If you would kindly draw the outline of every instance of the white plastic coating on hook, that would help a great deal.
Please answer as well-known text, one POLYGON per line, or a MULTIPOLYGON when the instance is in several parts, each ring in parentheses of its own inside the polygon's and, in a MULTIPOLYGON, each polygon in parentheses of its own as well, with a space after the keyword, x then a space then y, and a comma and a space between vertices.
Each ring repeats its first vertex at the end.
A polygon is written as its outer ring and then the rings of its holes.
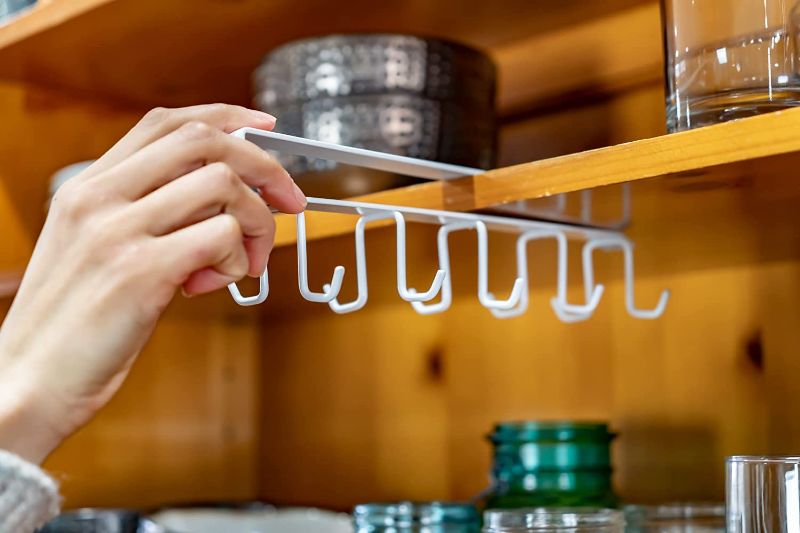
POLYGON ((298 279, 299 290, 302 296, 307 300, 320 303, 327 303, 333 301, 340 292, 345 272, 345 268, 341 265, 335 267, 331 282, 325 285, 321 293, 311 291, 308 283, 307 250, 305 214, 301 212, 296 216, 297 234, 298 279))
POLYGON ((449 249, 448 238, 450 233, 457 231, 473 229, 475 226, 474 222, 456 222, 442 225, 437 232, 437 240, 439 267, 439 271, 446 273, 441 287, 441 298, 438 303, 428 304, 412 301, 412 306, 419 314, 426 315, 430 315, 443 312, 451 307, 452 301, 452 279, 449 255, 449 249))
MULTIPOLYGON (((492 216, 431 210, 418 208, 315 198, 309 198, 308 209, 318 211, 358 215, 355 233, 357 296, 354 301, 343 303, 338 300, 345 271, 343 266, 336 266, 330 283, 324 285, 321 293, 309 290, 306 222, 303 213, 297 216, 298 283, 303 298, 328 304, 335 313, 348 313, 361 309, 367 302, 368 295, 365 244, 366 225, 375 220, 392 219, 396 222, 397 242, 397 286, 400 296, 411 303, 416 312, 424 315, 442 312, 452 305, 452 273, 449 254, 449 234, 455 231, 475 229, 478 239, 478 298, 497 317, 503 318, 521 315, 529 305, 527 262, 527 245, 530 241, 547 237, 556 239, 558 246, 558 267, 557 294, 550 302, 560 320, 574 322, 589 318, 598 305, 604 290, 603 284, 595 285, 592 259, 594 250, 621 249, 624 253, 626 307, 630 315, 637 318, 652 319, 662 315, 669 298, 669 291, 663 292, 654 309, 640 309, 635 306, 632 243, 622 234, 606 230, 492 216), (439 267, 429 289, 421 293, 407 286, 406 221, 439 224, 437 236, 439 267), (508 299, 497 299, 488 291, 489 269, 488 230, 517 234, 517 277, 508 299), (585 239, 582 256, 585 300, 580 305, 567 302, 568 238, 585 239), (425 304, 439 295, 440 301, 425 304)), ((266 301, 270 289, 267 270, 259 278, 259 293, 254 296, 242 296, 236 284, 229 284, 229 291, 239 305, 255 305, 266 301)))
POLYGON ((558 252, 557 296, 551 299, 551 306, 559 319, 563 322, 571 323, 585 320, 589 318, 598 306, 605 289, 603 285, 594 286, 590 279, 584 278, 584 287, 586 303, 582 304, 572 304, 567 301, 568 283, 567 279, 568 271, 568 244, 567 239, 563 232, 556 232, 552 235, 557 239, 558 252))
MULTIPOLYGON (((603 287, 599 286, 592 290, 587 304, 579 305, 567 303, 567 276, 568 272, 567 255, 567 239, 562 231, 548 230, 531 230, 519 235, 516 248, 518 277, 524 280, 526 288, 528 285, 528 269, 527 246, 530 241, 548 238, 557 240, 558 250, 557 295, 550 301, 559 319, 565 322, 574 322, 588 318, 598 303, 603 291, 603 287)), ((525 290, 516 308, 508 310, 501 310, 491 309, 492 314, 499 318, 511 318, 523 314, 527 309, 529 301, 528 290, 525 290)))
POLYGON ((653 309, 640 309, 635 306, 633 248, 631 242, 624 237, 610 239, 601 238, 587 241, 583 248, 584 278, 588 287, 594 284, 594 278, 592 260, 592 254, 595 249, 607 250, 620 249, 624 252, 625 300, 628 313, 635 318, 644 319, 655 319, 660 317, 664 312, 670 296, 669 290, 662 291, 657 304, 653 309))
POLYGON ((267 269, 259 276, 259 291, 257 295, 245 297, 241 293, 236 283, 232 283, 228 285, 229 291, 236 303, 242 306, 250 306, 263 303, 267 299, 269 292, 269 287, 268 272, 267 269))
POLYGON ((478 236, 478 297, 482 305, 488 309, 509 310, 518 305, 523 293, 527 291, 526 280, 520 277, 516 278, 509 298, 505 300, 498 300, 488 291, 488 231, 486 225, 483 221, 479 220, 475 222, 475 226, 478 236))
POLYGON ((394 210, 393 214, 396 224, 396 232, 397 250, 396 254, 397 262, 397 285, 398 293, 403 300, 410 302, 424 302, 435 298, 442 288, 446 275, 446 271, 440 268, 436 273, 430 288, 426 291, 421 293, 416 290, 407 286, 406 234, 405 220, 401 212, 394 210))
MULTIPOLYGON (((357 296, 355 300, 343 304, 339 302, 335 295, 328 303, 329 307, 335 312, 339 314, 343 314, 353 312, 363 308, 367 302, 368 296, 367 266, 366 262, 365 243, 365 231, 367 223, 388 218, 392 216, 390 213, 376 213, 373 214, 361 216, 357 222, 355 230, 355 243, 356 265, 357 287, 357 296)), ((332 288, 327 283, 324 287, 324 291, 327 292, 332 288)))
POLYGON ((527 245, 532 240, 549 237, 555 237, 554 233, 547 232, 539 230, 531 230, 520 235, 516 244, 517 268, 517 275, 519 279, 523 279, 525 288, 521 295, 519 302, 514 308, 508 310, 490 309, 491 313, 498 318, 510 318, 520 316, 527 310, 529 303, 528 276, 527 245))

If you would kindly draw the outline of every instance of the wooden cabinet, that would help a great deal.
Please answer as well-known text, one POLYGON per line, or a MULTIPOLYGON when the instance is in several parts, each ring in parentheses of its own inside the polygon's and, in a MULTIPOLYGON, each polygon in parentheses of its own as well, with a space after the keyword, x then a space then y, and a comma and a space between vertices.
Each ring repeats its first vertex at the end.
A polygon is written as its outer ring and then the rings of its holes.
MULTIPOLYGON (((150 106, 220 101, 248 103, 248 75, 269 48, 294 37, 341 31, 399 31, 441 35, 489 48, 500 67, 501 167, 479 176, 383 192, 362 199, 374 202, 457 210, 485 209, 498 203, 592 190, 600 209, 622 184, 631 189, 633 222, 628 232, 637 245, 637 296, 647 303, 668 286, 674 295, 665 316, 656 321, 637 321, 624 313, 620 258, 610 255, 597 262, 598 276, 609 286, 601 307, 588 323, 560 324, 546 305, 554 291, 555 265, 551 243, 531 248, 531 310, 520 319, 495 320, 475 299, 474 243, 467 235, 453 238, 455 304, 446 314, 422 318, 394 294, 393 236, 384 227, 369 231, 370 301, 363 311, 342 317, 297 295, 293 219, 282 216, 270 268, 273 285, 268 302, 256 308, 238 308, 225 293, 173 303, 123 389, 99 417, 57 451, 45 465, 61 480, 67 507, 90 505, 148 506, 192 500, 261 498, 275 503, 320 505, 345 509, 362 500, 468 498, 485 486, 489 457, 483 438, 495 420, 527 418, 608 419, 620 434, 615 449, 619 493, 629 501, 722 497, 724 456, 732 454, 798 452, 800 425, 793 416, 800 299, 800 241, 796 168, 800 158, 800 111, 786 111, 665 137, 658 2, 625 0, 599 2, 459 1, 324 2, 320 1, 50 0, 0 30, 0 219, 4 234, 0 251, 0 273, 21 272, 43 221, 48 176, 61 166, 100 155, 150 106)), ((335 264, 352 262, 352 222, 317 213, 308 215, 313 286, 320 286, 335 264)), ((427 282, 436 260, 431 228, 414 228, 410 241, 410 284, 427 282)), ((509 286, 515 269, 512 240, 499 238, 492 241, 492 285, 509 286)), ((345 278, 344 294, 355 293, 353 279, 345 278)))

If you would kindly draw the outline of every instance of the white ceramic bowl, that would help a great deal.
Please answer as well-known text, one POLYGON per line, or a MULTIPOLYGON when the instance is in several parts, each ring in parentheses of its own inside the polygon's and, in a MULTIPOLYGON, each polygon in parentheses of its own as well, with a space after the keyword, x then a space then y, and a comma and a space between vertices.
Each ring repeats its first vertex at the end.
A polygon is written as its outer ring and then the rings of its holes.
POLYGON ((160 511, 148 517, 155 523, 171 533, 347 533, 353 533, 350 515, 309 508, 264 509, 252 510, 186 508, 160 511))

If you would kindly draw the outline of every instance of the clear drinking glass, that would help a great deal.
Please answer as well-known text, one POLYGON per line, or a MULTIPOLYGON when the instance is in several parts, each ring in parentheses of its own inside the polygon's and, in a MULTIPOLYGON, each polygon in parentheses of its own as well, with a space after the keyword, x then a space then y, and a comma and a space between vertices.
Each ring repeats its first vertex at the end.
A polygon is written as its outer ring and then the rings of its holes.
POLYGON ((725 533, 726 529, 725 522, 726 517, 724 504, 684 502, 676 502, 656 505, 628 505, 624 507, 627 533, 725 533))
POLYGON ((798 73, 798 0, 661 0, 664 30, 665 48, 667 127, 673 132, 800 105, 800 77, 798 73))
POLYGON ((523 533, 538 532, 561 533, 623 533, 625 520, 621 511, 608 509, 570 508, 529 508, 512 510, 488 510, 484 512, 484 518, 483 533, 523 533))
POLYGON ((728 531, 732 533, 800 533, 800 457, 735 456, 728 458, 726 472, 727 516, 728 531))

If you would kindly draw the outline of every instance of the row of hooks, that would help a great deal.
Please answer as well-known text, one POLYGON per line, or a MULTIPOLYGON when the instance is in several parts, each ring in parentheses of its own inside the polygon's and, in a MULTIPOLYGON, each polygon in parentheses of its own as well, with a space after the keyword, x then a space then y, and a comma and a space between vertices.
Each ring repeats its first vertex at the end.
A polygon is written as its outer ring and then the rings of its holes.
MULTIPOLYGON (((324 284, 321 291, 311 290, 308 278, 308 256, 305 213, 297 214, 297 237, 298 283, 300 294, 308 301, 327 304, 332 311, 342 314, 357 311, 366 305, 368 298, 368 284, 365 235, 367 224, 381 220, 393 220, 396 233, 397 291, 400 298, 408 302, 419 314, 428 315, 444 312, 452 305, 452 270, 449 251, 449 235, 461 231, 473 231, 477 234, 478 252, 477 295, 479 302, 497 318, 511 318, 525 313, 529 306, 528 244, 535 240, 552 239, 557 243, 557 279, 556 294, 549 302, 558 318, 565 322, 578 322, 590 318, 599 305, 604 289, 603 284, 596 284, 594 278, 593 256, 595 251, 621 251, 624 258, 625 303, 629 315, 642 319, 655 319, 663 314, 669 298, 669 291, 663 291, 656 305, 648 310, 636 307, 634 291, 634 263, 632 243, 623 235, 617 232, 520 219, 317 198, 309 198, 307 210, 333 212, 359 216, 355 229, 355 247, 357 294, 353 301, 341 302, 339 296, 345 274, 344 266, 336 266, 329 283, 324 284), (407 285, 406 226, 407 221, 437 224, 438 268, 429 287, 423 292, 407 285), (499 298, 489 291, 489 230, 517 233, 516 249, 517 275, 507 298, 499 298), (582 258, 584 302, 572 303, 567 300, 568 242, 570 238, 583 239, 582 258)), ((265 270, 259 281, 259 293, 254 296, 243 296, 235 283, 228 286, 233 298, 239 305, 255 305, 266 301, 269 291, 268 274, 265 270)))
POLYGON ((603 192, 606 198, 613 193, 618 207, 618 214, 609 216, 603 213, 597 214, 593 208, 595 190, 587 189, 577 192, 556 194, 548 197, 529 200, 519 200, 492 207, 490 211, 505 216, 522 216, 528 218, 544 219, 569 224, 578 224, 616 230, 623 230, 631 221, 631 194, 630 183, 623 183, 618 185, 605 188, 603 192), (568 209, 568 203, 575 204, 576 209, 568 209))

